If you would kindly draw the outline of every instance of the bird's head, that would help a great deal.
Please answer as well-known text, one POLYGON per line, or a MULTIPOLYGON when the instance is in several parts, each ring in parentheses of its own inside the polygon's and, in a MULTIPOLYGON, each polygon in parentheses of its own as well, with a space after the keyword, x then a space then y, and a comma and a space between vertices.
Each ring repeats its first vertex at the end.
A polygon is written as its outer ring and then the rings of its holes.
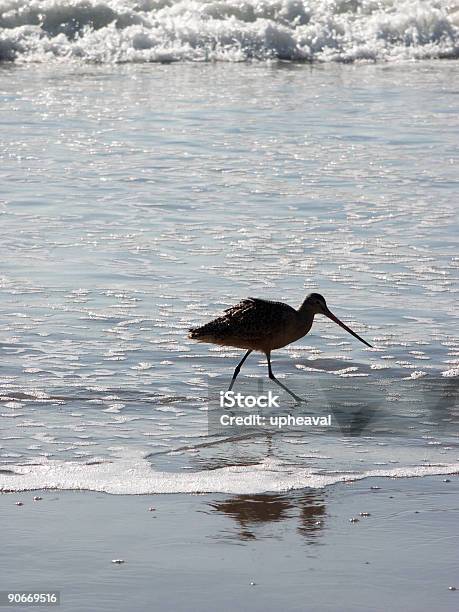
POLYGON ((323 314, 367 346, 371 348, 371 345, 347 326, 330 311, 323 296, 317 293, 311 293, 306 298, 300 310, 308 310, 314 314, 323 314))
POLYGON ((315 293, 310 293, 306 298, 303 304, 305 306, 311 311, 315 314, 325 314, 328 309, 325 299, 321 294, 315 293))

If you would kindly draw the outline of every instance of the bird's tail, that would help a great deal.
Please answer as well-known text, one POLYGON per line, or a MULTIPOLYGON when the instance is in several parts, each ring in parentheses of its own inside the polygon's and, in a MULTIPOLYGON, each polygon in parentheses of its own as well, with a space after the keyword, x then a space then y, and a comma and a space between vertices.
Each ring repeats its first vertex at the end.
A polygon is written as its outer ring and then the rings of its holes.
POLYGON ((188 336, 190 339, 199 340, 203 337, 203 327, 194 327, 196 328, 191 328, 190 327, 188 336))
POLYGON ((191 328, 190 327, 188 337, 199 342, 215 342, 215 335, 212 333, 213 331, 212 327, 208 324, 199 327, 191 328))

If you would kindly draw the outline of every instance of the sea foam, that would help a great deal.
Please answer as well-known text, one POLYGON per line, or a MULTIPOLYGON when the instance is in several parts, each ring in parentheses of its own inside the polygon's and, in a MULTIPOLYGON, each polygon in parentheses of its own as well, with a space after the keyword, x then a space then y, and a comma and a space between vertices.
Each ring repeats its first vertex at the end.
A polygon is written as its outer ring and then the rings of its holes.
POLYGON ((446 0, 181 0, 0 0, 0 61, 37 62, 80 60, 86 62, 109 63, 193 61, 237 61, 278 59, 304 61, 339 62, 451 58, 459 57, 459 9, 446 0))
POLYGON ((289 465, 277 460, 267 459, 255 465, 241 466, 229 466, 211 470, 184 473, 164 472, 154 470, 150 462, 142 457, 136 457, 132 454, 116 458, 112 461, 70 462, 42 459, 38 465, 35 461, 30 465, 8 465, 8 469, 0 471, 0 492, 5 492, 46 489, 99 491, 114 494, 203 493, 256 494, 266 492, 279 492, 307 488, 320 488, 342 482, 373 477, 389 477, 396 478, 458 473, 459 463, 441 464, 367 470, 360 473, 319 473, 312 469, 289 465))

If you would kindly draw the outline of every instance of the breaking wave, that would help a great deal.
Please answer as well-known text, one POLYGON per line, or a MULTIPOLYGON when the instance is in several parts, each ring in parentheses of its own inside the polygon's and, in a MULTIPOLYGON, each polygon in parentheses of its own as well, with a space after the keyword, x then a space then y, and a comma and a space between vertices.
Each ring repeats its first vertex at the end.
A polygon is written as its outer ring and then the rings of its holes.
POLYGON ((177 0, 0 0, 0 61, 37 62, 75 60, 98 63, 161 62, 184 61, 237 61, 279 59, 301 61, 339 62, 455 58, 459 57, 459 8, 444 0, 177 0))

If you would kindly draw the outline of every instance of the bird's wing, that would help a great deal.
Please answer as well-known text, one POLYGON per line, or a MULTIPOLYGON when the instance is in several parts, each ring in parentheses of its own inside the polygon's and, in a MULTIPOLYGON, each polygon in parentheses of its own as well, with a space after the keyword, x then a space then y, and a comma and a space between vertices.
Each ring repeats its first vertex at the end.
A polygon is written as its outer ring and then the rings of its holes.
POLYGON ((253 306, 254 298, 248 298, 242 300, 236 304, 233 305, 225 309, 224 310, 225 313, 233 313, 250 308, 253 306))
POLYGON ((295 310, 286 304, 281 302, 269 300, 253 297, 249 297, 242 300, 236 304, 231 306, 224 310, 224 312, 234 312, 243 311, 249 309, 257 309, 261 310, 272 309, 279 309, 279 307, 283 310, 295 310))
POLYGON ((250 338, 261 338, 279 331, 287 325, 292 316, 296 311, 288 305, 283 303, 250 297, 243 300, 237 304, 225 310, 225 315, 223 318, 233 333, 250 338))

